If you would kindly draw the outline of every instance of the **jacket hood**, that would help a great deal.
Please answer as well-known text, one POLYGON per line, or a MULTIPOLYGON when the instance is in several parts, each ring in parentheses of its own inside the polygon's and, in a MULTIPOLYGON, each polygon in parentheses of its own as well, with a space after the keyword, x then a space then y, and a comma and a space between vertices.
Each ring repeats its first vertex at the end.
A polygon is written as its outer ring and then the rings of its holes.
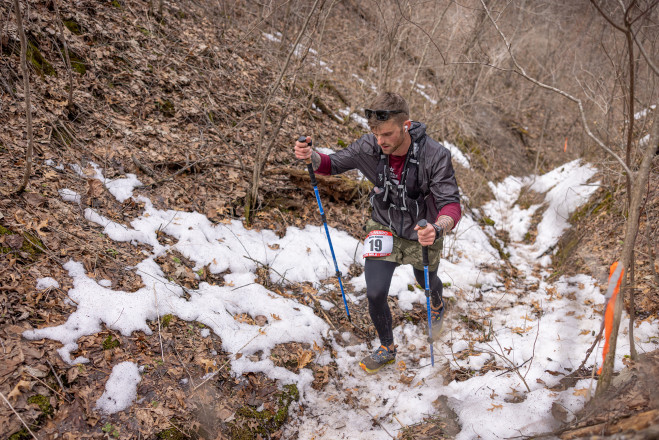
POLYGON ((413 141, 415 141, 419 139, 424 137, 426 134, 426 125, 423 123, 415 121, 412 121, 411 127, 409 131, 413 141))

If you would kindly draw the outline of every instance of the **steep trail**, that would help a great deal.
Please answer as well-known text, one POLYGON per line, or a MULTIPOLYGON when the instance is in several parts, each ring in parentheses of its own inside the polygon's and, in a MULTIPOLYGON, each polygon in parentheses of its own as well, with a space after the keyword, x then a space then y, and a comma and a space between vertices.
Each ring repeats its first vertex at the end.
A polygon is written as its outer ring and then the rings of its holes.
MULTIPOLYGON (((119 199, 133 198, 144 205, 144 213, 125 224, 114 222, 88 207, 84 212, 85 219, 102 227, 108 238, 146 246, 145 259, 132 269, 142 278, 144 287, 135 292, 114 291, 104 282, 91 279, 80 264, 72 260, 65 265, 75 285, 67 294, 77 307, 66 323, 23 333, 30 339, 51 338, 63 343, 60 354, 67 363, 87 363, 90 359, 74 357, 81 337, 97 333, 105 326, 129 336, 138 330, 151 334, 148 322, 172 314, 183 320, 200 322, 221 339, 223 350, 228 353, 233 376, 257 371, 284 384, 296 384, 300 394, 299 408, 291 407, 292 419, 285 428, 287 438, 390 438, 403 428, 439 412, 451 414, 447 432, 460 430, 457 438, 501 438, 550 430, 558 426, 551 409, 557 403, 572 414, 582 407, 594 383, 588 376, 566 390, 558 381, 580 365, 600 326, 603 298, 598 282, 586 274, 549 281, 550 250, 568 225, 566 216, 586 202, 598 183, 590 182, 595 169, 576 160, 544 175, 491 184, 496 198, 474 214, 496 220, 480 224, 467 214, 448 238, 440 273, 451 308, 443 336, 435 345, 436 366, 431 368, 424 326, 410 322, 395 328, 394 335, 399 348, 397 363, 371 377, 357 367, 358 360, 376 344, 348 331, 334 329, 324 313, 302 304, 285 286, 309 281, 322 309, 328 310, 341 305, 331 299, 339 293, 331 281, 334 271, 323 231, 317 226, 290 228, 282 238, 268 230, 248 230, 238 221, 214 224, 197 212, 155 209, 146 197, 132 195, 139 182, 132 174, 115 181, 106 180, 98 166, 88 172, 119 199), (165 274, 156 259, 175 250, 194 263, 193 271, 204 269, 225 275, 223 285, 201 282, 197 290, 185 289, 165 274), (295 370, 275 365, 272 354, 279 345, 293 342, 313 348, 295 370), (523 187, 542 195, 539 205, 522 208, 516 204, 523 187), (259 268, 268 267, 270 281, 283 289, 275 292, 255 282, 259 268), (539 210, 544 210, 533 244, 525 244, 532 217, 539 210), (311 363, 332 372, 319 386, 309 367, 311 363), (496 229, 507 230, 511 239, 507 244, 495 237, 496 229), (175 244, 162 245, 158 234, 170 236, 175 244)), ((389 294, 403 311, 425 303, 422 289, 415 287, 411 267, 400 267, 394 276, 389 294)), ((359 241, 337 229, 330 230, 340 270, 348 274, 350 264, 362 264, 359 241)), ((656 348, 658 323, 644 321, 635 330, 640 352, 656 348)), ((364 275, 345 280, 351 287, 349 306, 365 304, 364 275)), ((219 366, 216 362, 206 376, 180 382, 184 393, 194 393, 193 384, 210 380, 219 366)), ((132 411, 133 400, 124 398, 130 387, 105 391, 128 404, 112 411, 132 411)), ((616 369, 620 369, 629 344, 624 333, 620 335, 616 369)), ((76 195, 70 190, 60 192, 69 203, 77 203, 76 195)), ((595 353, 588 364, 600 363, 599 353, 595 353)))

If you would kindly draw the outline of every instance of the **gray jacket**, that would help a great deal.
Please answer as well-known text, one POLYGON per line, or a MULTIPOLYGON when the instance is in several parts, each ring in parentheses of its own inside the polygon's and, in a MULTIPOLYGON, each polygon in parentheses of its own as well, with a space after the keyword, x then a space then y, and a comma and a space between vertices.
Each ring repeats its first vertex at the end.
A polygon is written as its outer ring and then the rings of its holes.
POLYGON ((412 138, 407 164, 408 174, 404 170, 405 182, 390 181, 388 171, 388 159, 383 155, 374 135, 369 133, 363 136, 344 149, 331 155, 331 174, 339 174, 352 169, 359 169, 369 181, 375 185, 369 196, 370 201, 373 208, 372 219, 391 228, 397 236, 412 240, 418 240, 417 233, 413 229, 417 222, 423 218, 430 222, 435 222, 441 208, 450 203, 460 203, 459 190, 452 165, 450 152, 440 143, 426 135, 426 125, 414 121, 409 132, 412 138))

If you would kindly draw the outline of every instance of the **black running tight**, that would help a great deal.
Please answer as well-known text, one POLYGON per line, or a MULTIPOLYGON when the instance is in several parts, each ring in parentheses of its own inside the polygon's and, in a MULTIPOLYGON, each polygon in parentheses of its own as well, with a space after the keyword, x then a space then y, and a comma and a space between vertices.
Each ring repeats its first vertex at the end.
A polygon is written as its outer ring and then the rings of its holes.
MULTIPOLYGON (((394 342, 392 324, 392 318, 387 299, 392 277, 395 269, 398 265, 398 263, 381 260, 365 259, 365 277, 367 288, 367 295, 369 307, 369 313, 373 322, 379 337, 381 344, 388 347, 394 342)), ((439 305, 442 297, 443 286, 436 270, 429 272, 430 287, 432 303, 435 307, 439 305)), ((420 285, 425 288, 424 271, 422 270, 413 269, 415 278, 420 285)))

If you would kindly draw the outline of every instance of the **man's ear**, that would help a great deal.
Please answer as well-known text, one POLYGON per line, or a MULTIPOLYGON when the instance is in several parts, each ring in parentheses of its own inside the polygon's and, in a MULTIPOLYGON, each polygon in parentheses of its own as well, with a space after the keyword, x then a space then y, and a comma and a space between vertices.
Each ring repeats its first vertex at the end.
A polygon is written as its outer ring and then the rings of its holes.
POLYGON ((411 122, 412 121, 408 120, 404 123, 404 132, 408 132, 411 126, 411 122))

